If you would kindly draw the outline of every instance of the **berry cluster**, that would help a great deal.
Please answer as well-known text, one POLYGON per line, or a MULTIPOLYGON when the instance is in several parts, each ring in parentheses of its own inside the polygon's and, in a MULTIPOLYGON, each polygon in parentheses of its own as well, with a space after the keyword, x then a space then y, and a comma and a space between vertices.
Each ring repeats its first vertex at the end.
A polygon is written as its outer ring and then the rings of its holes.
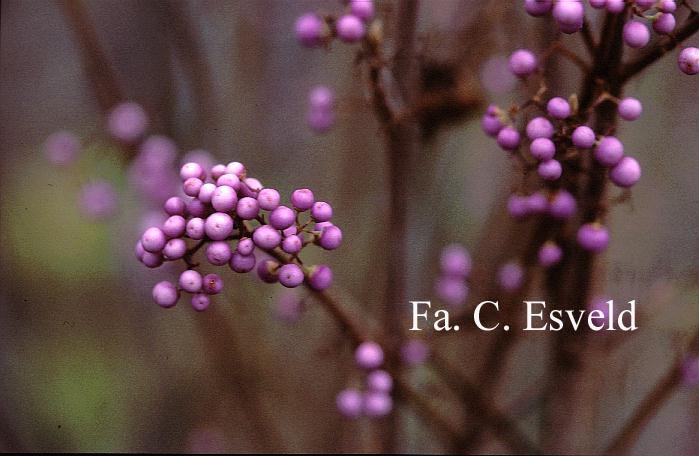
POLYGON ((136 256, 146 267, 155 268, 167 261, 183 260, 188 267, 180 276, 177 284, 167 281, 159 282, 153 289, 153 300, 162 307, 171 307, 176 304, 182 291, 192 294, 191 304, 198 311, 207 309, 211 296, 220 293, 223 287, 223 280, 216 274, 203 275, 195 269, 200 265, 193 262, 193 255, 204 246, 206 260, 213 266, 229 265, 232 270, 239 273, 245 273, 255 269, 260 279, 267 283, 280 282, 284 287, 295 288, 305 282, 314 290, 324 290, 332 284, 332 271, 328 266, 320 265, 305 268, 299 257, 300 252, 309 244, 315 244, 326 250, 338 249, 342 241, 342 231, 331 222, 333 211, 328 203, 316 200, 310 189, 296 189, 291 196, 291 207, 282 205, 279 191, 263 186, 258 180, 248 176, 245 166, 238 162, 213 165, 208 173, 199 163, 189 162, 180 169, 180 176, 185 197, 174 196, 166 200, 163 207, 169 218, 160 226, 154 226, 147 228, 136 245, 136 256), (256 257, 255 249, 270 255, 256 257))
MULTIPOLYGON (((373 0, 349 0, 346 5, 346 11, 338 16, 328 16, 324 17, 314 12, 304 14, 297 18, 295 25, 295 33, 297 41, 304 47, 313 48, 329 46, 334 38, 344 43, 350 44, 359 43, 367 36, 368 28, 375 15, 373 0)), ((308 126, 316 133, 325 133, 335 124, 335 96, 329 88, 324 86, 317 86, 311 90, 308 101, 309 107, 307 117, 308 126)))
POLYGON ((447 246, 442 250, 440 258, 440 275, 436 281, 435 290, 438 296, 449 305, 455 307, 464 304, 468 295, 468 286, 466 282, 470 274, 472 267, 472 261, 468 252, 463 246, 456 244, 452 244, 447 246))
POLYGON ((393 388, 393 377, 384 370, 379 369, 384 362, 384 352, 376 342, 367 341, 360 344, 355 350, 355 362, 359 368, 370 371, 366 374, 364 391, 357 388, 347 388, 338 393, 336 400, 337 408, 342 415, 348 418, 356 418, 363 415, 370 417, 380 417, 388 415, 393 407, 391 392, 393 388))

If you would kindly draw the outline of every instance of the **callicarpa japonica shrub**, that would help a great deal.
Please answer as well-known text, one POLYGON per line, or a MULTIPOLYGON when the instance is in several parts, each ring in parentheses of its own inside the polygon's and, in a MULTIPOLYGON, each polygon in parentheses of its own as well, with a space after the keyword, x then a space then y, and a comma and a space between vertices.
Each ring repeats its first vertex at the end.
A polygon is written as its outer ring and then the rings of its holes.
MULTIPOLYGON (((604 260, 621 236, 613 229, 614 209, 633 200, 657 169, 624 130, 647 120, 659 107, 647 102, 632 81, 650 66, 661 66, 687 83, 687 97, 699 97, 699 49, 686 43, 699 32, 699 7, 688 0, 524 0, 516 3, 463 1, 474 23, 461 24, 435 13, 435 18, 451 25, 442 33, 426 34, 419 1, 339 0, 288 19, 284 39, 299 49, 298 60, 347 51, 355 57, 342 63, 362 89, 344 92, 333 78, 312 81, 307 92, 283 94, 296 106, 301 129, 315 141, 324 141, 343 130, 360 130, 361 140, 376 136, 385 150, 382 190, 366 198, 380 218, 368 221, 360 215, 362 184, 352 182, 352 215, 327 192, 283 169, 291 165, 286 150, 271 151, 270 169, 260 169, 227 149, 182 149, 179 135, 162 133, 157 114, 104 81, 93 82, 102 113, 99 134, 81 135, 60 128, 45 139, 42 157, 58 170, 74 170, 91 152, 97 135, 123 157, 124 184, 87 175, 75 200, 85 218, 105 222, 118 217, 126 195, 135 195, 139 223, 128 223, 136 232, 126 248, 139 273, 147 274, 149 305, 169 319, 182 308, 212 336, 210 315, 227 310, 241 275, 249 274, 251 286, 269 293, 275 320, 302 328, 314 307, 323 308, 341 330, 319 353, 346 368, 323 403, 347 426, 366 425, 375 451, 399 452, 414 448, 400 442, 415 425, 412 410, 435 432, 435 448, 456 453, 509 451, 515 453, 628 453, 645 425, 676 388, 696 388, 699 381, 699 335, 695 336, 641 403, 598 437, 593 423, 595 394, 585 371, 603 372, 590 353, 611 352, 623 343, 609 332, 636 308, 615 307, 603 286, 604 260), (440 212, 462 207, 457 186, 445 176, 455 168, 453 157, 440 157, 440 133, 458 131, 470 120, 477 131, 513 169, 478 244, 465 246, 467 236, 442 221, 440 212), (540 358, 524 358, 531 371, 511 359, 520 337, 514 327, 524 323, 514 304, 542 302, 542 295, 551 301, 550 311, 569 316, 575 328, 552 329, 544 347, 531 343, 540 358), (474 68, 492 53, 491 29, 512 7, 527 15, 525 24, 547 29, 536 41, 517 36, 507 42, 507 58, 491 59, 486 74, 495 79, 501 71, 506 83, 476 80, 474 68), (342 283, 341 263, 358 259, 344 244, 363 245, 370 251, 362 283, 342 283), (421 303, 444 312, 443 327, 416 328, 415 310, 421 303), (509 105, 481 99, 488 87, 505 87, 517 83, 509 105), (355 129, 349 114, 362 101, 373 113, 372 123, 355 129), (352 308, 367 287, 382 286, 380 301, 352 308), (599 319, 599 328, 577 330, 583 314, 599 319), (504 383, 541 376, 505 395, 504 383), (265 175, 288 176, 291 192, 265 175), (337 222, 343 215, 361 221, 353 225, 337 222)), ((110 67, 92 42, 83 42, 89 69, 110 67)), ((207 59, 182 57, 188 75, 207 59)), ((199 429, 190 436, 196 449, 208 433, 199 429)), ((247 413, 263 415, 244 393, 247 413)), ((375 166, 351 155, 351 167, 375 166)), ((224 343, 215 362, 231 360, 224 343)), ((294 148, 301 140, 284 130, 283 135, 294 148)), ((214 84, 193 82, 193 95, 214 84)), ((490 162, 473 162, 486 175, 490 162)), ((82 41, 97 36, 82 29, 82 41)), ((85 27, 85 17, 77 17, 77 28, 85 27)), ((309 392, 315 379, 304 379, 309 392)), ((184 52, 196 55, 196 45, 184 52)))

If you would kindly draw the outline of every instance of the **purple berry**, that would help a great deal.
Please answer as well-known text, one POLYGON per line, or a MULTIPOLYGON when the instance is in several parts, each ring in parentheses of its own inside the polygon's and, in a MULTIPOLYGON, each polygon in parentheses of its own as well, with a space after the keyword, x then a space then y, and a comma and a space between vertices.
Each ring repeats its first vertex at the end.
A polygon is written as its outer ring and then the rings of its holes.
POLYGON ((583 249, 597 253, 604 251, 607 247, 609 243, 609 233, 607 229, 600 224, 595 222, 582 225, 578 231, 577 236, 577 242, 583 249))
POLYGON ((257 199, 260 209, 264 210, 271 211, 275 209, 279 206, 280 202, 280 195, 278 191, 274 189, 270 188, 267 188, 260 190, 257 199))
POLYGON ((542 214, 547 212, 548 208, 548 201, 546 197, 542 192, 536 192, 525 198, 528 209, 529 214, 542 214))
POLYGON ((149 268, 157 268, 163 264, 163 255, 160 253, 152 253, 145 251, 141 260, 144 265, 149 268))
POLYGON ((403 344, 401 348, 401 357, 406 364, 413 365, 423 364, 429 355, 429 348, 426 343, 418 339, 411 339, 403 344))
POLYGON ((526 130, 527 136, 532 140, 539 138, 551 138, 554 132, 554 128, 550 121, 543 117, 536 117, 530 121, 527 125, 526 130))
POLYGON ((203 203, 208 204, 212 203, 213 197, 218 187, 213 183, 204 183, 201 188, 196 198, 203 203))
POLYGON ((647 27, 644 23, 633 20, 626 23, 623 30, 623 39, 627 45, 633 48, 641 48, 647 45, 650 39, 650 33, 647 27))
POLYGON ((663 34, 670 34, 675 29, 676 25, 676 20, 674 15, 670 13, 659 13, 655 19, 652 24, 653 29, 656 33, 663 34))
POLYGON ((236 251, 242 255, 247 256, 252 254, 254 250, 254 243, 252 239, 244 237, 239 240, 236 249, 236 251))
POLYGON ((340 247, 342 240, 342 231, 336 226, 324 227, 318 240, 318 244, 324 249, 329 250, 334 250, 340 247))
POLYGON ((257 266, 257 272, 258 276, 263 282, 270 283, 276 283, 279 279, 278 277, 279 263, 273 260, 264 260, 259 262, 257 266))
POLYGON ((199 200, 195 198, 190 200, 186 203, 187 205, 187 212, 190 216, 197 217, 205 217, 209 211, 209 207, 199 200))
POLYGON ((539 264, 545 267, 548 267, 559 263, 562 258, 563 253, 561 248, 558 245, 551 241, 547 241, 547 242, 543 244, 538 253, 538 258, 539 264))
POLYGON ((498 272, 498 283, 502 289, 508 292, 513 292, 520 289, 524 282, 524 271, 518 263, 510 262, 503 265, 498 272))
POLYGON ((189 269, 182 272, 179 278, 179 286, 184 290, 191 293, 195 293, 200 291, 202 287, 203 283, 203 279, 200 273, 194 270, 189 269))
POLYGON ((226 173, 217 178, 216 183, 217 186, 228 186, 232 188, 237 191, 241 189, 241 183, 240 179, 236 174, 230 173, 226 173))
POLYGON ((217 212, 208 216, 205 222, 204 227, 206 235, 211 239, 217 241, 223 240, 232 234, 234 226, 233 219, 227 214, 221 212, 217 212))
POLYGON ((358 390, 353 388, 349 388, 341 391, 336 398, 336 405, 339 412, 344 416, 348 418, 356 418, 361 415, 363 407, 363 398, 362 393, 358 390))
POLYGON ((326 202, 318 201, 313 204, 311 211, 311 217, 317 222, 324 222, 328 221, 332 218, 333 212, 332 206, 326 202))
POLYGON ((255 266, 256 260, 254 255, 243 255, 237 251, 233 253, 233 254, 229 263, 230 268, 234 271, 240 273, 246 273, 252 270, 255 266))
POLYGON ((393 387, 393 380, 391 375, 387 372, 383 370, 377 370, 370 372, 367 376, 366 384, 368 389, 373 392, 390 393, 393 387))
POLYGON ((584 9, 581 0, 560 0, 555 3, 552 14, 562 32, 568 34, 574 33, 582 29, 584 17, 584 9))
POLYGON ((226 167, 226 173, 235 175, 241 179, 245 176, 247 171, 245 167, 242 163, 233 161, 235 162, 229 162, 226 167))
POLYGON ((156 253, 161 252, 167 241, 166 235, 160 228, 154 227, 149 227, 143 234, 141 238, 141 242, 143 247, 146 252, 156 253))
POLYGON ((596 141, 596 136, 594 132, 590 127, 584 125, 578 127, 573 131, 572 136, 572 142, 577 148, 586 149, 592 148, 596 141))
POLYGON ((340 17, 335 24, 338 38, 345 43, 355 43, 361 40, 364 36, 366 32, 366 28, 365 25, 360 18, 352 14, 347 14, 340 17))
POLYGON ((641 116, 642 112, 642 104, 637 98, 628 97, 621 100, 618 106, 618 112, 620 116, 623 120, 630 121, 636 120, 641 116))
POLYGON ((248 177, 242 180, 242 183, 240 189, 242 195, 246 197, 257 198, 257 194, 263 189, 263 186, 259 180, 255 178, 248 177))
POLYGON ((212 273, 203 277, 202 291, 207 294, 212 295, 219 294, 223 289, 223 280, 218 274, 212 273))
POLYGON ((567 191, 563 190, 559 190, 552 198, 549 205, 549 214, 553 217, 559 219, 566 219, 571 217, 577 212, 577 204, 575 198, 567 191))
POLYGON ((184 201, 180 198, 175 196, 170 198, 166 200, 164 204, 164 208, 165 212, 169 215, 177 215, 184 216, 186 212, 186 205, 184 201))
POLYGON ((216 211, 223 212, 228 212, 236 208, 239 202, 236 191, 231 187, 227 185, 220 185, 222 186, 216 187, 211 197, 211 204, 216 211))
MULTIPOLYGON (((283 236, 286 237, 290 236, 295 235, 298 233, 298 229, 296 225, 292 225, 282 231, 283 236)), ((322 231, 322 229, 320 230, 316 229, 316 231, 322 231)), ((322 222, 325 223, 331 223, 329 222, 322 222)))
POLYGON ((562 174, 562 168, 561 163, 554 159, 543 161, 539 164, 537 171, 539 176, 543 179, 548 181, 552 181, 556 180, 560 178, 562 174))
POLYGON ((176 260, 181 258, 185 255, 186 251, 186 243, 183 239, 179 238, 175 238, 168 241, 162 251, 162 253, 166 259, 171 260, 176 260))
POLYGON ((482 119, 481 125, 483 130, 488 136, 492 137, 496 137, 504 125, 497 114, 485 113, 482 119))
POLYGON ((391 396, 385 393, 375 392, 369 391, 364 398, 364 412, 367 416, 374 417, 382 417, 388 415, 391 411, 393 407, 393 402, 391 396))
POLYGON ((179 298, 179 292, 174 284, 168 281, 160 281, 152 288, 152 296, 155 303, 164 308, 169 308, 175 306, 179 298))
POLYGON ((458 244, 450 244, 442 249, 440 256, 440 270, 442 274, 455 277, 467 278, 470 274, 472 267, 472 260, 467 250, 462 246, 458 244))
POLYGON ((308 100, 310 110, 317 111, 325 111, 327 112, 332 111, 335 105, 335 96, 333 92, 329 87, 321 85, 313 87, 309 93, 308 100))
POLYGON ((303 246, 303 242, 300 236, 296 235, 292 235, 285 237, 282 241, 282 250, 287 253, 294 255, 300 252, 303 246))
POLYGON ((594 151, 594 157, 602 165, 609 167, 616 165, 621 159, 623 157, 624 151, 623 143, 615 137, 611 136, 607 136, 601 138, 597 146, 594 151))
POLYGON ((526 197, 520 195, 512 194, 508 199, 507 203, 507 207, 508 213, 512 218, 516 219, 520 219, 525 217, 530 214, 529 209, 528 202, 526 197))
POLYGON ((163 224, 162 229, 163 233, 169 238, 176 238, 180 237, 185 233, 186 223, 185 219, 179 215, 173 215, 168 218, 163 224))
POLYGON ((660 0, 657 5, 658 10, 664 13, 673 13, 676 11, 677 7, 675 0, 660 0))
POLYGON ((547 14, 551 11, 553 4, 553 0, 525 0, 525 4, 524 4, 526 12, 532 16, 537 17, 543 16, 547 14))
POLYGON ((203 293, 197 293, 192 296, 191 300, 191 304, 194 309, 199 312, 206 310, 210 304, 210 299, 208 295, 203 293))
POLYGON ((141 106, 136 103, 130 102, 125 102, 119 104, 113 108, 108 117, 108 130, 113 137, 121 141, 128 142, 134 142, 142 136, 146 129, 148 122, 147 115, 141 106))
POLYGON ((237 202, 236 213, 241 219, 246 220, 252 220, 256 218, 259 214, 259 204, 255 198, 245 196, 237 202))
POLYGON ((514 52, 510 57, 509 66, 513 74, 520 77, 525 77, 531 75, 537 70, 538 64, 536 56, 530 51, 526 49, 521 49, 514 52))
POLYGON ((693 47, 687 47, 682 50, 679 55, 678 60, 678 65, 681 71, 689 75, 694 75, 699 74, 699 48, 693 47))
POLYGON ((183 182, 190 178, 197 178, 203 180, 206 176, 205 172, 203 168, 200 164, 194 162, 190 162, 183 165, 180 170, 180 177, 183 182))
POLYGON ((625 156, 610 170, 609 175, 611 181, 617 186, 625 188, 631 187, 639 181, 641 177, 641 169, 640 165, 636 159, 629 156, 625 156))
POLYGON ((555 156, 556 148, 554 143, 551 139, 545 138, 537 138, 531 142, 530 147, 530 154, 536 159, 541 161, 550 160, 555 156))
POLYGON ((289 263, 282 266, 278 271, 279 281, 282 285, 288 288, 293 288, 297 287, 303 283, 304 278, 304 274, 301 268, 297 265, 293 263, 289 263))
POLYGON ((203 184, 202 180, 198 178, 189 178, 184 181, 183 186, 183 192, 187 195, 193 197, 197 197, 201 188, 203 184))
POLYGON ((458 307, 464 304, 468 296, 468 287, 465 282, 464 278, 449 276, 443 276, 438 279, 435 284, 435 292, 439 298, 452 307, 458 307))
POLYGON ((269 250, 273 249, 279 245, 281 241, 281 235, 279 231, 268 225, 261 225, 254 230, 252 238, 256 246, 260 248, 265 250, 269 250))
POLYGON ((295 27, 296 40, 302 45, 306 47, 316 47, 322 44, 326 32, 325 23, 316 13, 308 13, 301 16, 296 20, 295 27))
POLYGON ((596 9, 600 9, 605 8, 607 1, 608 0, 590 0, 589 2, 591 7, 596 9))
POLYGON ((270 213, 269 218, 269 224, 276 229, 283 230, 291 226, 295 223, 296 219, 296 213, 291 209, 285 206, 279 206, 270 213))
POLYGON ((384 354, 382 348, 377 343, 370 341, 364 341, 355 349, 355 361, 358 367, 369 370, 378 368, 383 364, 384 358, 384 354))
POLYGON ((503 149, 507 151, 512 151, 516 150, 519 145, 520 141, 520 136, 519 132, 515 129, 511 127, 507 126, 500 130, 497 136, 497 142, 499 146, 503 149))
POLYGON ((80 149, 80 140, 73 133, 66 131, 57 131, 48 136, 45 142, 44 148, 47 159, 54 165, 62 166, 67 165, 75 161, 78 157, 80 149))
POLYGON ((211 168, 210 172, 211 176, 214 181, 218 180, 220 177, 227 173, 226 166, 222 164, 216 164, 211 168))
POLYGON ((206 253, 206 257, 210 264, 217 266, 221 266, 224 265, 230 261, 232 255, 232 251, 228 242, 224 241, 216 241, 211 243, 207 246, 206 253))
POLYGON ((622 12, 625 8, 625 0, 606 0, 606 8, 609 13, 616 14, 622 12))
POLYGON ((136 243, 134 251, 135 253, 136 258, 140 261, 142 261, 143 256, 145 252, 145 248, 144 250, 142 244, 140 240, 140 238, 136 243))
POLYGON ((349 6, 351 14, 361 19, 366 22, 373 18, 375 12, 373 0, 350 0, 349 6))
POLYGON ((205 221, 200 218, 196 217, 187 221, 186 228, 186 234, 192 239, 196 240, 200 240, 204 238, 205 232, 205 221))
POLYGON ((331 129, 335 123, 335 116, 334 112, 330 111, 320 110, 310 110, 307 115, 307 124, 310 129, 319 134, 324 133, 331 129))
POLYGON ((567 100, 560 97, 554 97, 549 100, 547 104, 547 111, 549 115, 553 118, 561 120, 568 118, 571 114, 571 109, 570 105, 567 100))
POLYGON ((333 279, 333 275, 332 271, 328 266, 324 265, 317 265, 310 268, 309 274, 309 278, 308 283, 311 288, 317 291, 321 291, 329 288, 332 284, 333 279))
POLYGON ((291 202, 294 208, 303 211, 311 209, 315 201, 313 192, 309 189, 297 189, 292 193, 291 198, 291 202))

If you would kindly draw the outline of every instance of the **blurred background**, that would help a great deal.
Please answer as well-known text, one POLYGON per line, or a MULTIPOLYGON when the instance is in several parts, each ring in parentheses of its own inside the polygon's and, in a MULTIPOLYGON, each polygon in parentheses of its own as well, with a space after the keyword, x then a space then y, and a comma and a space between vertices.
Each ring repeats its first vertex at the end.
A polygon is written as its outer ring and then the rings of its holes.
MULTIPOLYGON (((3 0, 0 34, 0 128, 2 163, 0 181, 0 341, 0 449, 34 451, 289 451, 330 452, 371 450, 376 436, 372 420, 346 421, 335 410, 335 395, 359 376, 352 363, 352 348, 328 314, 310 296, 303 317, 291 324, 275 315, 285 289, 264 284, 250 275, 225 274, 226 289, 207 312, 196 313, 186 304, 166 312, 150 300, 152 283, 176 276, 178 269, 146 270, 132 255, 150 209, 130 184, 122 150, 109 141, 103 114, 86 73, 79 41, 59 1, 3 0), (118 211, 106 221, 93 221, 80 212, 80 188, 96 179, 112 182, 118 192, 118 211), (47 135, 62 128, 76 133, 84 142, 79 163, 69 169, 49 165, 42 149, 47 135)), ((332 13, 341 10, 340 2, 300 1, 129 1, 95 0, 82 3, 125 96, 143 105, 151 120, 150 133, 172 137, 181 156, 192 149, 208 150, 218 162, 242 161, 255 177, 288 195, 295 188, 308 187, 335 207, 334 221, 344 230, 345 241, 340 252, 312 252, 310 262, 322 261, 334 267, 336 288, 352 311, 370 318, 381 310, 386 270, 382 260, 392 221, 387 218, 387 167, 381 128, 375 117, 355 46, 332 45, 330 51, 302 49, 292 35, 297 16, 311 10, 332 13), (332 87, 338 96, 337 125, 325 135, 316 135, 306 126, 307 92, 318 83, 332 87)), ((672 362, 684 335, 699 323, 699 180, 698 80, 677 71, 674 52, 629 85, 626 92, 644 102, 642 119, 621 125, 620 137, 643 165, 644 176, 631 201, 612 210, 612 245, 604 260, 598 292, 622 303, 636 298, 640 330, 599 344, 587 379, 595 388, 593 451, 599 452, 672 362)), ((474 252, 481 240, 504 230, 499 214, 512 185, 508 158, 479 128, 486 102, 517 103, 527 98, 519 85, 505 76, 507 56, 521 46, 540 49, 550 33, 545 22, 526 16, 518 2, 435 0, 420 4, 419 37, 422 58, 456 62, 474 103, 424 141, 419 157, 432 171, 416 180, 421 198, 410 201, 408 298, 436 300, 433 289, 440 249, 456 241, 474 252)), ((521 343, 506 362, 504 379, 493 400, 512 412, 527 433, 536 437, 547 348, 545 334, 521 343)), ((651 421, 633 450, 638 454, 699 454, 699 390, 679 388, 651 421)), ((428 421, 400 405, 400 452, 437 452, 451 449, 428 421)), ((476 372, 486 334, 434 336, 434 342, 469 376, 476 372)), ((416 366, 407 375, 439 407, 458 409, 458 400, 442 393, 429 369, 416 366)), ((573 67, 564 62, 555 70, 565 97, 577 86, 573 67)), ((487 435, 478 451, 507 451, 495 436, 487 435)), ((380 14, 390 17, 394 2, 378 3, 380 14)), ((580 39, 566 38, 575 48, 580 39)), ((498 262, 509 252, 496 252, 498 262)))

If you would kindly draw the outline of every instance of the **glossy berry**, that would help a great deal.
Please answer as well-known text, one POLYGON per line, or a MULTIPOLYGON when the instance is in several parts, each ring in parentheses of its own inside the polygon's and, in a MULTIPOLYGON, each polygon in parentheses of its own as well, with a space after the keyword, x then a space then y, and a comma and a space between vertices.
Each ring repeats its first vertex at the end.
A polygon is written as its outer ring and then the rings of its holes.
POLYGON ((658 10, 664 13, 673 13, 676 11, 677 7, 675 0, 660 0, 657 4, 658 10))
POLYGON ((324 249, 329 250, 334 250, 340 247, 342 240, 342 231, 336 226, 330 226, 323 229, 320 236, 318 240, 318 244, 324 249))
POLYGON ((311 288, 317 291, 321 291, 329 288, 332 284, 333 279, 333 275, 332 271, 328 266, 324 265, 317 265, 310 268, 309 274, 309 278, 308 283, 311 288))
POLYGON ((503 149, 507 151, 513 151, 517 149, 519 145, 520 141, 520 136, 519 132, 515 129, 511 127, 507 126, 500 130, 497 136, 497 142, 499 146, 503 149))
POLYGON ((240 179, 237 175, 232 173, 227 172, 216 179, 216 186, 223 186, 225 185, 230 187, 237 191, 241 189, 241 183, 240 179))
POLYGON ((587 149, 592 148, 596 141, 596 136, 594 132, 590 127, 584 125, 576 128, 573 132, 571 138, 574 145, 579 148, 583 149, 587 149))
POLYGON ((255 268, 256 263, 256 259, 254 255, 243 255, 238 252, 234 252, 229 263, 230 268, 234 271, 238 273, 245 273, 250 271, 255 268))
POLYGON ((271 211, 275 209, 279 206, 281 198, 279 193, 276 189, 266 188, 260 191, 258 195, 257 199, 260 209, 264 210, 271 211))
POLYGON ((622 12, 625 8, 625 0, 606 0, 606 4, 605 6, 607 11, 611 13, 616 14, 622 12))
POLYGON ((496 137, 497 135, 504 126, 502 122, 497 114, 493 114, 486 112, 483 117, 481 122, 481 126, 483 130, 487 135, 492 137, 496 137))
POLYGON ((619 103, 618 108, 618 112, 620 116, 623 120, 632 121, 637 120, 641 116, 642 112, 642 104, 638 99, 629 97, 622 99, 619 103))
POLYGON ((537 17, 543 16, 547 14, 551 11, 553 4, 553 0, 525 0, 525 4, 524 4, 526 12, 532 16, 537 17))
POLYGON ((366 28, 364 22, 356 16, 352 14, 347 14, 340 17, 335 24, 336 28, 337 36, 340 40, 346 43, 355 43, 361 40, 364 36, 366 32, 366 28))
POLYGON ((188 162, 183 165, 180 170, 180 177, 183 182, 190 178, 197 178, 201 180, 205 178, 206 174, 203 168, 200 164, 193 162, 188 162))
POLYGON ((303 211, 311 209, 315 201, 313 192, 309 189, 297 189, 292 193, 291 198, 291 202, 294 208, 303 211))
POLYGON ((163 233, 169 238, 177 238, 181 236, 185 233, 186 221, 182 216, 178 215, 171 216, 163 223, 162 228, 163 233))
POLYGON ((366 380, 367 389, 374 392, 390 393, 393 387, 393 381, 392 377, 389 373, 384 370, 376 370, 369 373, 366 380))
POLYGON ((202 180, 198 178, 188 178, 183 184, 183 190, 186 195, 193 197, 197 197, 201 188, 203 184, 202 180))
POLYGON ((293 288, 297 287, 303 283, 304 278, 304 274, 300 267, 294 263, 290 263, 284 265, 279 268, 278 275, 280 284, 288 288, 293 288))
POLYGON ((202 292, 212 295, 219 294, 223 289, 223 280, 218 274, 212 273, 203 277, 202 292))
POLYGON ((283 230, 291 226, 295 223, 296 219, 296 213, 291 209, 285 206, 279 206, 270 213, 269 218, 269 224, 276 229, 283 230))
POLYGON ((362 414, 363 406, 363 395, 359 390, 352 388, 348 388, 337 394, 336 401, 336 405, 339 412, 344 416, 348 418, 356 418, 362 414))
POLYGON ((246 196, 242 198, 237 202, 236 209, 236 213, 241 219, 246 220, 252 220, 256 218, 259 214, 259 204, 256 198, 246 196))
POLYGON ((610 170, 609 175, 611 181, 617 186, 625 188, 631 187, 639 181, 641 177, 641 167, 637 160, 633 157, 625 156, 610 170))
POLYGON ((572 194, 564 190, 559 190, 552 198, 549 204, 548 211, 551 216, 558 219, 566 219, 571 217, 577 212, 577 204, 575 199, 572 194))
POLYGON ((571 109, 570 105, 566 99, 559 97, 554 97, 549 100, 547 104, 547 111, 549 115, 553 118, 561 120, 565 119, 571 115, 571 109))
POLYGON ((609 232, 605 227, 598 223, 589 223, 581 226, 577 234, 577 243, 584 249, 596 253, 602 252, 608 247, 609 241, 609 232))
POLYGON ((200 189, 197 195, 197 199, 203 203, 208 204, 212 203, 213 197, 219 187, 218 187, 213 183, 209 182, 203 184, 200 189))
POLYGON ((538 138, 531 142, 530 147, 530 154, 536 159, 542 161, 548 160, 552 159, 555 155, 556 150, 555 145, 553 141, 547 138, 538 138))
POLYGON ((177 197, 171 197, 165 201, 163 208, 168 215, 179 215, 184 216, 186 211, 186 204, 181 198, 177 197))
POLYGON ((332 206, 326 202, 318 201, 313 204, 311 211, 311 217, 317 222, 324 222, 328 221, 332 218, 333 212, 332 206))
POLYGON ((521 49, 514 52, 510 57, 509 63, 510 69, 515 76, 524 77, 529 76, 537 70, 538 64, 537 57, 530 51, 525 49, 521 49))
POLYGON ((559 263, 562 258, 562 249, 556 244, 550 241, 543 244, 538 253, 538 258, 539 264, 545 267, 548 267, 559 263))
POLYGON ((349 5, 351 14, 361 19, 366 22, 373 18, 375 12, 373 0, 350 0, 349 5))
POLYGON ((624 151, 623 143, 615 137, 611 136, 607 136, 601 138, 597 146, 594 151, 594 157, 602 165, 609 167, 616 165, 621 159, 623 157, 624 151))
POLYGON ((296 40, 302 45, 306 47, 316 47, 322 44, 325 33, 325 23, 316 13, 308 13, 301 16, 296 20, 295 27, 296 40))
POLYGON ((252 254, 254 250, 254 243, 252 239, 244 237, 239 240, 236 249, 236 251, 242 255, 246 256, 252 254))
POLYGON ((155 227, 151 227, 146 230, 143 234, 141 238, 141 243, 145 251, 154 253, 161 252, 167 241, 167 238, 164 232, 159 228, 155 227))
POLYGON ((141 259, 141 260, 144 265, 149 268, 156 268, 162 265, 164 260, 162 253, 153 253, 145 251, 141 259))
POLYGON ((202 287, 203 283, 203 279, 200 273, 194 270, 188 269, 181 273, 179 280, 179 286, 184 290, 191 293, 195 293, 200 291, 202 287))
POLYGON ((300 252, 303 246, 303 242, 300 236, 295 235, 291 235, 286 237, 282 240, 282 250, 287 253, 294 255, 300 252))
POLYGON ((364 412, 367 416, 374 417, 380 417, 388 415, 391 411, 393 407, 393 402, 391 396, 385 393, 369 391, 364 398, 364 412))
POLYGON ((330 111, 334 108, 335 102, 335 96, 333 92, 329 87, 320 85, 322 86, 316 86, 310 90, 308 100, 310 109, 313 110, 330 111))
POLYGON ((699 48, 693 47, 687 47, 682 50, 679 55, 678 60, 678 65, 681 71, 689 75, 694 75, 699 74, 699 48))
POLYGON ((641 48, 647 45, 650 39, 650 33, 647 27, 644 23, 633 20, 626 23, 623 30, 623 38, 625 43, 632 48, 641 48))
POLYGON ((205 221, 199 217, 196 217, 189 219, 186 225, 186 234, 192 239, 196 240, 200 240, 204 238, 205 232, 205 221))
POLYGON ((58 131, 53 133, 46 139, 44 147, 45 154, 47 158, 52 164, 60 166, 67 165, 75 161, 78 157, 80 149, 80 141, 77 136, 67 131, 58 131))
POLYGON ((378 368, 383 364, 384 358, 384 354, 382 348, 377 343, 370 341, 364 341, 355 349, 355 361, 358 367, 369 370, 378 368))
POLYGON ((556 180, 560 178, 562 174, 562 168, 561 163, 554 159, 549 159, 551 160, 542 161, 537 168, 537 172, 539 176, 543 179, 548 181, 552 181, 556 180))
POLYGON ((528 208, 528 212, 531 214, 541 214, 545 213, 548 209, 548 201, 546 197, 543 193, 539 192, 535 192, 526 198, 526 204, 528 208))
POLYGON ((186 251, 186 243, 183 239, 179 238, 175 238, 168 241, 162 251, 163 256, 168 260, 176 260, 181 258, 185 255, 186 251))
POLYGON ((675 29, 676 25, 676 20, 674 15, 670 13, 659 13, 655 19, 652 24, 653 29, 656 33, 663 34, 670 34, 675 29))
MULTIPOLYGON (((217 187, 216 187, 211 197, 210 203, 216 211, 223 212, 229 212, 238 206, 238 199, 236 191, 231 187, 227 185, 222 185, 217 187)), ((200 198, 204 203, 206 198, 203 200, 200 198)))
POLYGON ((224 265, 230 261, 232 255, 232 251, 230 246, 228 242, 224 241, 214 241, 207 245, 205 256, 211 265, 220 266, 224 265))
POLYGON ((194 309, 199 312, 206 310, 210 304, 210 299, 208 295, 203 293, 197 293, 192 296, 191 300, 191 304, 194 309))
POLYGON ((168 281, 161 281, 154 286, 152 292, 152 296, 155 303, 164 308, 169 308, 174 306, 177 302, 179 298, 179 292, 174 284, 168 281))
POLYGON ((205 232, 208 237, 213 240, 223 240, 232 234, 234 225, 232 219, 227 213, 217 212, 207 217, 204 226, 205 232))
POLYGON ((551 138, 554 132, 554 128, 550 121, 543 117, 536 117, 530 121, 527 125, 526 130, 527 136, 532 140, 539 138, 551 138))
POLYGON ((458 244, 452 244, 445 247, 442 251, 440 257, 440 272, 445 275, 464 278, 469 277, 472 267, 472 260, 467 250, 462 246, 458 244))
POLYGON ((570 34, 577 32, 582 28, 584 17, 584 9, 581 0, 560 0, 555 3, 552 14, 560 29, 563 33, 570 34))
POLYGON ((254 230, 252 238, 256 246, 260 248, 265 250, 269 250, 273 249, 279 245, 281 241, 281 235, 279 231, 268 225, 261 225, 254 230))

